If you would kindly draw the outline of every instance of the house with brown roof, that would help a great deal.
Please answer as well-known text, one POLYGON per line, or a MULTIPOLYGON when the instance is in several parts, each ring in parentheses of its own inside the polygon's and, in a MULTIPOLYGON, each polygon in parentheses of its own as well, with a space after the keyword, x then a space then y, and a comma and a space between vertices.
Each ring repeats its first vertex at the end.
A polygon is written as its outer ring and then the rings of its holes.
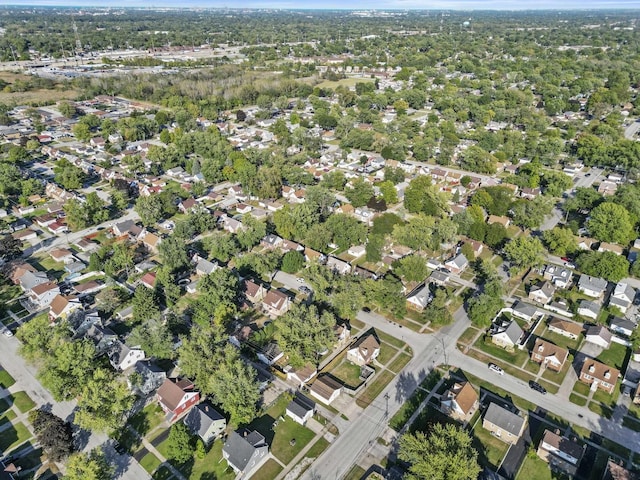
POLYGON ((468 382, 456 383, 444 393, 440 399, 440 406, 442 411, 446 414, 457 420, 464 422, 468 422, 472 417, 479 405, 479 397, 472 385, 468 382))
POLYGON ((380 344, 374 334, 370 334, 365 336, 360 337, 347 352, 347 359, 353 363, 360 366, 367 365, 377 358, 380 353, 380 344))
POLYGON ((58 249, 51 250, 49 254, 52 259, 57 262, 70 263, 74 261, 73 253, 67 249, 62 248, 58 249))
POLYGON ((550 430, 546 430, 537 450, 537 455, 543 460, 548 463, 551 470, 572 478, 576 475, 579 465, 585 451, 586 445, 581 446, 574 441, 566 437, 560 436, 559 432, 554 432, 550 430))
POLYGON ((245 280, 243 286, 243 292, 246 300, 247 300, 253 304, 256 305, 263 299, 266 293, 266 289, 262 285, 255 282, 251 280, 245 280))
POLYGON ((58 286, 55 282, 48 281, 37 285, 27 292, 29 299, 37 308, 44 308, 49 307, 55 297, 60 294, 60 290, 58 286))
POLYGON ((487 221, 488 224, 498 223, 502 225, 506 228, 510 225, 511 221, 508 217, 502 216, 490 215, 487 221))
POLYGON ((272 289, 265 296, 262 301, 262 307, 270 317, 277 317, 285 313, 290 307, 290 298, 285 294, 278 290, 272 289))
POLYGON ((156 277, 156 273, 154 272, 148 272, 142 276, 140 280, 140 284, 152 289, 155 288, 156 277))
POLYGON ((558 372, 562 369, 569 353, 567 349, 555 345, 541 338, 537 338, 531 353, 531 360, 545 367, 558 372))
POLYGON ((53 322, 59 319, 65 320, 68 316, 68 315, 77 310, 82 308, 82 305, 79 300, 75 297, 70 296, 68 297, 58 294, 54 298, 50 305, 49 316, 50 321, 53 322))
POLYGON ((584 362, 580 373, 579 380, 590 385, 592 390, 600 389, 610 394, 612 394, 616 385, 621 371, 592 359, 587 358, 584 362))
POLYGON ((343 388, 341 384, 327 375, 318 377, 310 387, 309 392, 311 395, 325 404, 330 405, 340 394, 343 388))
POLYGON ((153 253, 158 253, 158 247, 162 240, 159 236, 149 232, 147 232, 144 236, 141 241, 148 250, 153 253))
POLYGON ((166 379, 159 388, 156 394, 156 399, 166 415, 165 418, 168 422, 173 422, 189 411, 189 409, 199 402, 200 398, 199 392, 195 391, 193 382, 186 379, 166 379))
POLYGON ((570 321, 561 319, 554 317, 549 321, 548 326, 549 331, 556 333, 575 340, 582 334, 584 329, 583 325, 570 321))

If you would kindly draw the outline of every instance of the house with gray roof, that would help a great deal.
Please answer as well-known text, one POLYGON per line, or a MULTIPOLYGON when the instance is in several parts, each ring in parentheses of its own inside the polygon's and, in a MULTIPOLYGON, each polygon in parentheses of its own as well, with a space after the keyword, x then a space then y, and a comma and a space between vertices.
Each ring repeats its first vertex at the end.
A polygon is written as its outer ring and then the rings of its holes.
POLYGON ((447 267, 452 273, 457 275, 463 272, 467 268, 469 264, 468 260, 464 254, 461 253, 445 262, 445 267, 447 267))
POLYGON ((137 347, 130 347, 119 341, 115 341, 108 355, 111 365, 117 370, 123 371, 131 367, 141 360, 145 359, 145 354, 143 350, 137 347))
POLYGON ((166 372, 155 364, 148 360, 143 360, 136 363, 133 371, 137 374, 137 378, 135 382, 131 382, 131 376, 129 376, 128 380, 131 390, 135 393, 145 396, 155 392, 164 382, 167 377, 166 372))
POLYGON ((636 295, 636 291, 628 284, 624 282, 619 282, 615 287, 609 299, 609 306, 617 308, 619 310, 624 314, 625 314, 632 304, 634 300, 636 295))
POLYGON ((490 403, 485 413, 483 420, 483 427, 491 432, 492 435, 507 443, 515 444, 523 433, 526 423, 526 419, 519 415, 495 403, 490 403))
POLYGON ((611 343, 612 335, 606 327, 600 326, 593 326, 588 328, 585 337, 587 342, 592 343, 603 348, 609 348, 611 343))
POLYGON ((614 316, 610 321, 610 330, 615 333, 626 337, 630 337, 633 332, 637 327, 637 324, 631 320, 622 317, 614 316))
POLYGON ((205 276, 210 274, 219 268, 217 262, 212 262, 206 259, 198 257, 196 268, 196 273, 201 276, 205 276))
POLYGON ((349 263, 339 259, 333 256, 329 256, 327 259, 326 266, 330 269, 337 273, 342 274, 346 274, 351 272, 351 266, 349 263))
POLYGON ((516 317, 520 318, 524 320, 528 323, 532 322, 536 317, 543 315, 543 312, 538 311, 536 307, 530 304, 524 302, 518 301, 512 307, 512 315, 516 317))
POLYGON ((582 274, 580 277, 578 284, 578 288, 580 292, 590 297, 595 298, 600 298, 606 290, 607 286, 607 281, 601 278, 593 277, 588 275, 582 274))
POLYGON ((118 336, 110 328, 102 326, 101 322, 96 322, 91 324, 84 334, 84 338, 89 340, 94 344, 96 357, 102 355, 108 352, 116 341, 118 336))
POLYGON ((240 430, 231 432, 224 444, 222 451, 223 458, 227 461, 228 465, 242 478, 248 478, 252 472, 256 471, 268 458, 268 452, 269 448, 264 437, 256 431, 250 431, 247 429, 240 430))
POLYGON ((555 293, 555 287, 550 281, 546 281, 541 284, 531 286, 528 296, 529 299, 540 303, 545 305, 553 300, 553 296, 555 293))
POLYGON ((572 272, 569 268, 562 267, 555 265, 546 265, 543 276, 545 279, 550 281, 555 286, 559 288, 567 288, 571 283, 572 276, 572 272))
POLYGON ((523 330, 520 327, 515 321, 511 321, 505 326, 500 326, 495 329, 492 335, 492 343, 493 343, 503 348, 512 349, 517 345, 524 334, 523 330))
POLYGON ((203 402, 192 408, 184 419, 184 423, 193 435, 198 435, 206 445, 210 445, 214 440, 223 434, 227 424, 224 416, 217 411, 207 402, 203 402))
POLYGON ((295 396, 286 408, 286 415, 293 419, 297 423, 304 425, 308 419, 312 417, 316 407, 316 403, 303 394, 296 392, 295 396))
POLYGON ((601 309, 601 305, 595 302, 590 301, 586 300, 581 300, 578 309, 577 314, 595 320, 600 313, 601 309))
POLYGON ((423 311, 428 305, 432 301, 433 297, 428 284, 423 284, 408 295, 407 300, 407 307, 411 308, 418 311, 423 311))

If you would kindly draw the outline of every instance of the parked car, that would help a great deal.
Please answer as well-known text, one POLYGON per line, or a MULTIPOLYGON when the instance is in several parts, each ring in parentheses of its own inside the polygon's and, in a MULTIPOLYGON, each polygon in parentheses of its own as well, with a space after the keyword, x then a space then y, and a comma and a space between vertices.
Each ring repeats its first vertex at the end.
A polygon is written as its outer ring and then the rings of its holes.
POLYGON ((3 335, 7 337, 13 337, 13 332, 7 328, 3 331, 3 335))
POLYGON ((537 391, 542 394, 546 394, 547 392, 545 388, 543 386, 538 383, 534 381, 530 381, 529 384, 530 388, 537 391))
POLYGON ((488 366, 489 369, 501 375, 504 375, 504 372, 502 368, 497 365, 493 363, 489 363, 488 366))
POLYGON ((297 282, 299 283, 303 283, 306 281, 302 278, 297 278, 297 282))
POLYGON ((304 286, 299 287, 299 290, 304 293, 309 294, 311 293, 311 289, 309 287, 302 285, 304 286))

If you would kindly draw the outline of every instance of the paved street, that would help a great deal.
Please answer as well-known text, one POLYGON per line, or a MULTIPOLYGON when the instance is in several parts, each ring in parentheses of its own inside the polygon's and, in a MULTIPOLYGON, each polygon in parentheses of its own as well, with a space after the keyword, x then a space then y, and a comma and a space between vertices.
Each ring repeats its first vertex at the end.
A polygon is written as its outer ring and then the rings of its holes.
POLYGON ((624 133, 625 138, 629 140, 633 140, 635 139, 637 134, 640 129, 640 120, 636 120, 627 127, 625 128, 624 133))
POLYGON ((401 339, 410 345, 414 355, 401 374, 396 377, 379 396, 359 417, 352 419, 348 431, 341 431, 340 435, 301 478, 305 480, 324 478, 342 478, 363 453, 377 443, 377 439, 383 432, 389 419, 401 406, 436 364, 446 363, 492 383, 516 396, 533 401, 540 407, 576 425, 586 428, 607 438, 640 452, 640 434, 604 418, 584 408, 550 394, 542 395, 532 391, 525 382, 509 375, 498 376, 488 369, 486 364, 464 355, 456 349, 456 340, 470 324, 464 309, 460 308, 454 315, 454 323, 435 334, 420 334, 391 322, 375 313, 359 312, 358 319, 379 330, 401 339))
MULTIPOLYGON (((53 413, 66 420, 71 418, 76 405, 76 401, 62 402, 55 401, 51 395, 40 383, 36 377, 37 369, 25 361, 18 353, 20 342, 14 337, 8 338, 0 334, 0 351, 2 355, 0 359, 1 366, 15 379, 21 390, 25 391, 38 406, 45 405, 50 405, 53 413)), ((108 459, 116 465, 116 479, 129 480, 137 480, 150 478, 149 474, 129 455, 119 455, 108 445, 106 451, 108 459)), ((92 432, 83 447, 84 452, 109 442, 106 434, 92 432)))

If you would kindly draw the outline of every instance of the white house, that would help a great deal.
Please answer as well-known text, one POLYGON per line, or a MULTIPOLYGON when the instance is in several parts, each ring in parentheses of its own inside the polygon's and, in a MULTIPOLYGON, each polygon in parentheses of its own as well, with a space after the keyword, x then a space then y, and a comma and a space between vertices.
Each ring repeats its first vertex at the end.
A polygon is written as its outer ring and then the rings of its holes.
POLYGON ((593 298, 598 298, 602 296, 607 287, 607 281, 601 278, 593 277, 583 274, 580 277, 578 284, 579 291, 584 294, 593 298))
POLYGON ((587 330, 585 338, 587 342, 589 342, 606 349, 610 347, 612 337, 611 333, 605 327, 601 326, 592 326, 587 330))
POLYGON ((635 298, 636 292, 631 286, 624 282, 619 282, 615 287, 615 288, 609 299, 609 307, 615 307, 620 310, 624 314, 630 308, 635 298))
POLYGON ((407 297, 407 306, 418 311, 424 310, 432 300, 433 298, 428 284, 424 284, 416 289, 407 297))
POLYGON ((347 360, 348 360, 357 365, 367 365, 377 358, 380 352, 380 344, 373 334, 370 334, 359 338, 347 352, 347 360))
POLYGON ((308 419, 312 417, 315 411, 316 406, 315 402, 299 392, 296 392, 295 396, 286 408, 285 413, 297 423, 304 425, 308 419))
POLYGON ((111 364, 116 370, 123 371, 135 365, 139 361, 145 359, 145 354, 143 350, 137 347, 131 348, 119 341, 114 343, 108 356, 111 364))

